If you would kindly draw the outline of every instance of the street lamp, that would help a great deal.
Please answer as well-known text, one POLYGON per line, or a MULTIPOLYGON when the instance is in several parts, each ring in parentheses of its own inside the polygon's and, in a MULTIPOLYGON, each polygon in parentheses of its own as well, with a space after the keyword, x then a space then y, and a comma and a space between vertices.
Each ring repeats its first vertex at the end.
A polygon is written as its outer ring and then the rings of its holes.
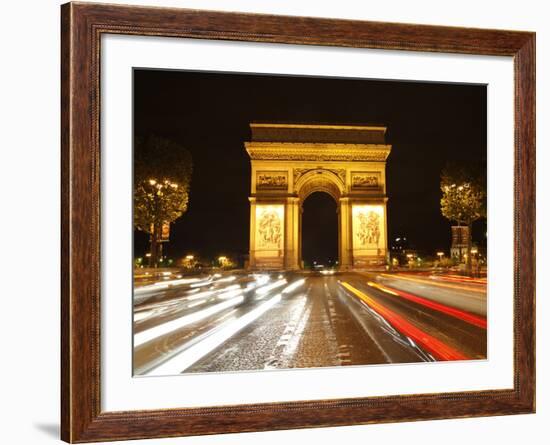
POLYGON ((219 256, 218 259, 219 264, 222 268, 226 266, 227 264, 227 257, 225 256, 219 256))

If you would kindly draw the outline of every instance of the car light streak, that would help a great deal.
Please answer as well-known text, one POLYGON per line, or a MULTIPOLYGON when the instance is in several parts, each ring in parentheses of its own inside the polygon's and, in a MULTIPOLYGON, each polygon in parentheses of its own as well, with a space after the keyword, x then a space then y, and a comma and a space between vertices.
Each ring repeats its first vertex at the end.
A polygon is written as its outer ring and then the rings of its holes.
POLYGON ((217 280, 214 281, 214 283, 229 282, 236 280, 236 277, 234 276, 231 276, 217 280))
POLYGON ((277 294, 244 315, 230 322, 220 329, 214 328, 213 332, 201 341, 193 345, 168 361, 152 370, 148 375, 162 375, 179 374, 210 353, 238 332, 256 320, 280 301, 281 301, 281 295, 277 294))
POLYGON ((208 276, 208 277, 201 279, 198 281, 190 285, 191 288, 199 288, 207 285, 212 283, 213 282, 213 278, 212 276, 208 276))
POLYGON ((387 287, 373 282, 367 282, 368 285, 389 294, 403 298, 429 308, 448 315, 484 329, 487 329, 487 320, 483 318, 462 310, 447 306, 428 299, 396 289, 387 287))
POLYGON ((199 311, 159 325, 134 335, 134 347, 139 346, 153 339, 169 333, 195 322, 202 320, 212 315, 236 305, 244 301, 244 297, 242 295, 215 305, 206 309, 199 311))
POLYGON ((262 295, 266 294, 270 291, 277 288, 282 286, 287 283, 287 279, 281 279, 271 284, 261 287, 256 290, 256 294, 258 295, 262 295))
POLYGON ((140 321, 148 317, 154 313, 156 311, 152 310, 146 310, 140 312, 134 313, 133 321, 136 322, 140 321))
POLYGON ((167 281, 163 281, 154 283, 154 286, 163 286, 167 285, 172 286, 183 284, 187 284, 194 283, 201 280, 198 278, 192 278, 188 279, 179 279, 167 281))
POLYGON ((152 291, 158 291, 162 289, 168 288, 170 286, 166 283, 162 283, 162 285, 157 283, 154 284, 138 287, 134 289, 134 295, 140 295, 138 294, 148 293, 152 291))
POLYGON ((255 285, 257 286, 261 286, 265 284, 270 281, 270 279, 269 275, 253 275, 253 277, 255 281, 255 285))
POLYGON ((180 300, 186 300, 190 301, 199 299, 201 298, 208 297, 216 293, 217 292, 213 291, 209 290, 210 291, 205 291, 198 293, 190 295, 186 295, 186 296, 180 298, 180 300))
POLYGON ((230 290, 240 289, 240 286, 237 284, 233 284, 235 285, 232 285, 220 288, 220 289, 215 290, 215 292, 221 292, 219 293, 225 292, 232 291, 230 290))
POLYGON ((367 284, 372 287, 374 287, 382 291, 390 294, 395 296, 399 296, 398 295, 396 292, 392 291, 384 286, 380 285, 376 283, 368 281, 367 284))
POLYGON ((392 326, 406 336, 411 338, 414 342, 431 354, 438 360, 468 360, 469 358, 462 353, 447 345, 441 341, 423 331, 410 323, 402 317, 379 303, 369 296, 352 286, 346 282, 340 282, 341 285, 355 296, 359 298, 368 306, 382 317, 386 319, 392 326))
POLYGON ((227 299, 232 298, 238 295, 242 295, 242 291, 239 287, 238 289, 232 290, 225 292, 221 293, 223 294, 218 295, 218 299, 226 300, 227 299))
POLYGON ((448 281, 461 282, 477 284, 485 285, 487 284, 487 280, 483 278, 473 278, 457 275, 431 275, 430 278, 436 280, 448 281))
POLYGON ((285 294, 289 293, 293 291, 304 284, 305 283, 305 279, 301 279, 292 283, 288 286, 283 289, 282 293, 285 294))
POLYGON ((202 299, 204 300, 201 300, 194 302, 188 304, 187 307, 190 308, 205 304, 208 300, 206 299, 202 299))
POLYGON ((386 278, 391 278, 405 280, 419 283, 424 284, 428 284, 436 286, 454 289, 457 289, 469 292, 486 294, 486 288, 462 286, 445 283, 442 283, 432 279, 424 279, 414 278, 407 276, 407 277, 400 274, 391 275, 389 274, 382 274, 380 275, 386 278))

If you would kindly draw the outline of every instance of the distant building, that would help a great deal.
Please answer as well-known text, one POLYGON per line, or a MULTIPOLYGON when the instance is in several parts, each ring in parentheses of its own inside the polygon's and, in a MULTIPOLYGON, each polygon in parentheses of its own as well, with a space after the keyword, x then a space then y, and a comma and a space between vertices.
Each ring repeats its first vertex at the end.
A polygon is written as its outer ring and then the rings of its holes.
POLYGON ((452 238, 452 242, 450 252, 450 257, 460 262, 464 262, 464 257, 467 253, 468 246, 469 230, 468 226, 451 226, 452 238))
POLYGON ((394 264, 393 259, 396 259, 399 264, 407 264, 408 260, 407 255, 412 253, 416 257, 416 251, 412 249, 409 242, 407 237, 403 236, 400 236, 395 238, 390 241, 390 255, 392 259, 392 264, 394 264))
POLYGON ((409 247, 409 243, 407 239, 407 237, 398 237, 390 241, 390 249, 392 253, 400 253, 408 249, 409 247))

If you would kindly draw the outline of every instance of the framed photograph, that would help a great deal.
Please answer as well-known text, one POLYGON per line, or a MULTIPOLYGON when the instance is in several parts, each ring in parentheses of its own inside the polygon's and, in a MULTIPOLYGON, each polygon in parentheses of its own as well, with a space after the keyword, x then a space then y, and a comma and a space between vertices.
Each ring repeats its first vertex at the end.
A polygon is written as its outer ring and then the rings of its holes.
POLYGON ((535 33, 109 5, 69 3, 62 6, 62 429, 62 439, 70 443, 527 413, 535 411, 535 33))

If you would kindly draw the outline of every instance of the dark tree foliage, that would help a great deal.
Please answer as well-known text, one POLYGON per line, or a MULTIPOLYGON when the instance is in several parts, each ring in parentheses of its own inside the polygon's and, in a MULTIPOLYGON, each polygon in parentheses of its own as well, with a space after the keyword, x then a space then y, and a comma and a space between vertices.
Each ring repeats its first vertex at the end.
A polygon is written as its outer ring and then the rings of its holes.
POLYGON ((471 274, 471 253, 472 247, 471 232, 473 222, 481 218, 486 218, 486 168, 482 165, 453 163, 448 163, 441 173, 441 181, 440 185, 442 194, 441 203, 441 209, 442 215, 451 221, 455 221, 459 225, 465 225, 469 228, 468 232, 469 234, 466 261, 467 272, 471 274))
POLYGON ((185 213, 188 206, 190 185, 193 167, 191 153, 182 146, 168 139, 155 136, 151 136, 144 138, 136 138, 134 149, 134 224, 137 229, 149 233, 151 241, 151 265, 157 267, 159 243, 162 235, 162 227, 173 222, 185 213))

